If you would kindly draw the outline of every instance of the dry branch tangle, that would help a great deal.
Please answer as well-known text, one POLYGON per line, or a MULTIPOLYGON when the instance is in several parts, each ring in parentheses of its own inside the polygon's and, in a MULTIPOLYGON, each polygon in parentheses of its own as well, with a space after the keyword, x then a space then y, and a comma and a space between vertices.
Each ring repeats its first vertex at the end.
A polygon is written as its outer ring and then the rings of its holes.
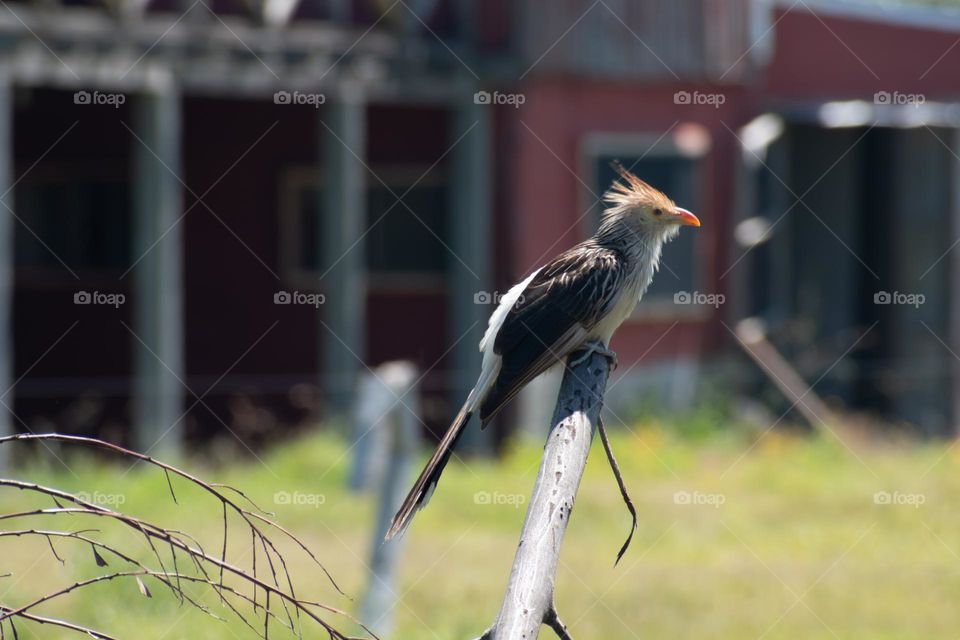
MULTIPOLYGON (((213 588, 224 605, 258 636, 269 638, 271 622, 302 638, 301 617, 312 620, 333 640, 351 640, 323 615, 331 614, 349 623, 361 625, 346 612, 322 603, 304 599, 296 594, 285 558, 266 531, 274 530, 295 543, 329 579, 338 592, 342 592, 310 549, 292 533, 275 522, 242 492, 230 486, 208 483, 182 470, 149 457, 97 439, 55 434, 25 434, 0 438, 0 446, 29 441, 56 441, 102 449, 155 466, 166 474, 172 500, 177 501, 170 475, 175 475, 202 489, 221 503, 223 517, 222 545, 218 554, 207 553, 196 539, 185 532, 169 528, 91 503, 72 493, 26 481, 0 478, 0 488, 28 491, 52 500, 56 506, 0 514, 0 521, 43 519, 61 514, 71 514, 119 524, 133 529, 145 537, 158 567, 151 568, 115 547, 100 542, 89 536, 91 529, 61 531, 33 528, 0 531, 0 537, 45 537, 55 557, 63 563, 53 543, 54 539, 78 542, 93 549, 93 558, 97 567, 108 566, 105 555, 110 555, 133 568, 127 571, 114 571, 73 583, 26 604, 13 606, 0 603, 0 638, 5 637, 5 625, 16 638, 15 619, 50 625, 98 638, 110 639, 107 634, 66 621, 37 615, 31 611, 42 604, 93 584, 125 578, 134 578, 144 596, 151 597, 141 578, 152 578, 171 591, 174 596, 216 618, 205 606, 189 597, 180 586, 184 582, 204 583, 213 588), (249 570, 230 563, 227 557, 227 542, 231 515, 240 518, 251 540, 253 559, 249 570), (253 610, 253 620, 243 614, 231 600, 231 595, 253 610), (224 582, 225 574, 238 580, 238 587, 224 582), (178 566, 178 560, 196 571, 190 573, 178 566), (170 555, 165 564, 161 551, 170 555)), ((376 636, 364 628, 368 638, 376 636)))

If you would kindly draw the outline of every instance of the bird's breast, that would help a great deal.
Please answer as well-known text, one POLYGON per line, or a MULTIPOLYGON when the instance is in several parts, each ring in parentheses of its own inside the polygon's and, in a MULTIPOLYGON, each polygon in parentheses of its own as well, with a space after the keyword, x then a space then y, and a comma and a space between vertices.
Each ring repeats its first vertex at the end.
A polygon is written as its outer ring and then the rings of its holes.
POLYGON ((601 340, 608 345, 614 332, 632 315, 641 297, 649 285, 650 279, 641 269, 627 280, 627 286, 625 286, 611 306, 610 311, 602 317, 590 333, 589 340, 601 340))

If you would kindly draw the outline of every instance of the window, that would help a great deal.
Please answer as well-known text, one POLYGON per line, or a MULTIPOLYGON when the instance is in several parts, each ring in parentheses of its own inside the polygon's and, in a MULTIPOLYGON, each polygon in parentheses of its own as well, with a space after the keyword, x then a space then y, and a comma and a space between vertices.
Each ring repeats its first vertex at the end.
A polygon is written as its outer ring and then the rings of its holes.
POLYGON ((58 257, 75 270, 102 271, 122 271, 130 266, 131 240, 130 190, 126 179, 103 176, 84 176, 81 171, 64 170, 45 177, 28 176, 15 188, 13 209, 22 223, 15 226, 14 254, 16 266, 34 273, 59 272, 63 270, 58 257))
MULTIPOLYGON (((373 167, 386 186, 371 175, 367 185, 367 232, 364 237, 366 270, 372 288, 442 288, 449 255, 442 245, 450 243, 447 222, 447 192, 444 179, 428 175, 418 182, 427 167, 373 167), (395 202, 402 195, 403 204, 395 202)), ((317 278, 323 273, 320 265, 337 259, 321 260, 321 244, 322 222, 320 211, 322 173, 314 167, 289 170, 281 180, 281 264, 285 278, 303 288, 318 288, 317 278)))
MULTIPOLYGON (((587 226, 586 232, 592 234, 597 228, 605 204, 597 200, 617 177, 610 163, 617 160, 639 177, 664 192, 679 205, 697 213, 700 202, 699 162, 709 147, 709 134, 697 125, 676 128, 668 135, 593 134, 587 137, 582 147, 581 160, 584 180, 593 192, 584 191, 582 211, 589 211, 584 218, 587 226)), ((696 291, 701 280, 696 248, 699 233, 682 233, 664 247, 660 268, 637 311, 639 317, 655 315, 674 315, 702 312, 697 306, 674 305, 674 293, 696 291)))
POLYGON ((374 276, 404 274, 441 275, 446 271, 447 253, 438 239, 449 245, 449 240, 446 225, 446 191, 441 184, 419 184, 403 197, 404 204, 394 202, 409 188, 410 180, 406 184, 388 183, 390 190, 375 180, 368 188, 368 226, 376 224, 366 237, 366 262, 369 273, 374 276))

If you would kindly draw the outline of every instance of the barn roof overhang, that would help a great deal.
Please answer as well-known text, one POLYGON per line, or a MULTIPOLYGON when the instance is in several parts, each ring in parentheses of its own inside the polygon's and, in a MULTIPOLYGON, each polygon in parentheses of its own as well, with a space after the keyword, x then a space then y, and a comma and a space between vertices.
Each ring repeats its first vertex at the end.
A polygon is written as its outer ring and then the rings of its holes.
MULTIPOLYGON (((804 0, 802 6, 806 10, 824 17, 830 17, 866 23, 884 24, 898 27, 960 33, 960 9, 948 6, 893 2, 882 3, 859 0, 804 0)), ((797 4, 795 0, 773 0, 773 5, 781 9, 793 9, 797 4)))
POLYGON ((223 16, 211 13, 201 1, 182 14, 151 12, 126 20, 96 8, 9 4, 11 10, 0 13, 0 70, 18 85, 134 91, 175 83, 183 93, 243 97, 267 97, 278 91, 312 91, 330 95, 360 89, 370 98, 394 101, 446 102, 477 90, 472 81, 448 70, 457 61, 436 55, 435 48, 422 38, 375 28, 365 30, 324 21, 295 21, 282 26, 260 25, 243 16, 223 16))

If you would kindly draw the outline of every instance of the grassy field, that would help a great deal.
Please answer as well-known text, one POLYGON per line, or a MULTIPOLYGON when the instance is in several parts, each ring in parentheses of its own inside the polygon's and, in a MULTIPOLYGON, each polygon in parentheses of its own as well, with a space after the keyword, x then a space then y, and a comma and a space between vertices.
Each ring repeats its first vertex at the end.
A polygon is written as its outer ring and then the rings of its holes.
MULTIPOLYGON (((618 568, 612 562, 630 523, 598 443, 594 447, 564 546, 556 593, 559 611, 576 638, 956 638, 960 624, 960 455, 945 444, 844 444, 775 434, 760 438, 678 438, 674 429, 650 423, 616 437, 614 445, 641 516, 633 545, 618 568)), ((404 541, 393 639, 473 639, 489 624, 500 604, 528 494, 537 469, 539 446, 514 446, 514 453, 499 463, 477 460, 452 464, 429 508, 420 514, 404 541)), ((341 439, 327 433, 280 447, 253 461, 213 468, 194 458, 180 463, 205 478, 241 487, 310 545, 346 592, 360 599, 368 573, 374 500, 345 491, 347 448, 341 439), (274 504, 278 492, 287 492, 297 504, 274 504)), ((178 505, 171 500, 162 473, 71 455, 69 473, 59 463, 19 470, 19 475, 52 486, 122 501, 122 510, 197 534, 210 548, 217 548, 221 534, 219 504, 177 482, 178 505)), ((149 584, 153 598, 142 598, 135 584, 117 582, 95 587, 46 604, 37 612, 84 622, 123 638, 241 638, 254 636, 207 593, 206 602, 229 622, 219 622, 177 602, 159 584, 149 584)), ((42 540, 0 538, 0 583, 0 603, 16 605, 52 587, 101 573, 89 549, 67 540, 57 544, 62 567, 42 540)), ((339 595, 305 557, 285 545, 299 580, 299 594, 355 611, 357 604, 339 595)), ((79 529, 99 524, 59 515, 60 520, 5 523, 7 528, 79 529)), ((128 532, 104 531, 103 536, 147 558, 142 539, 128 532)), ((3 511, 30 505, 51 506, 26 494, 3 489, 3 511)), ((249 538, 232 528, 230 551, 238 565, 249 561, 249 538)), ((20 623, 20 637, 65 637, 55 629, 20 623)), ((326 637, 312 626, 304 637, 326 637)))

